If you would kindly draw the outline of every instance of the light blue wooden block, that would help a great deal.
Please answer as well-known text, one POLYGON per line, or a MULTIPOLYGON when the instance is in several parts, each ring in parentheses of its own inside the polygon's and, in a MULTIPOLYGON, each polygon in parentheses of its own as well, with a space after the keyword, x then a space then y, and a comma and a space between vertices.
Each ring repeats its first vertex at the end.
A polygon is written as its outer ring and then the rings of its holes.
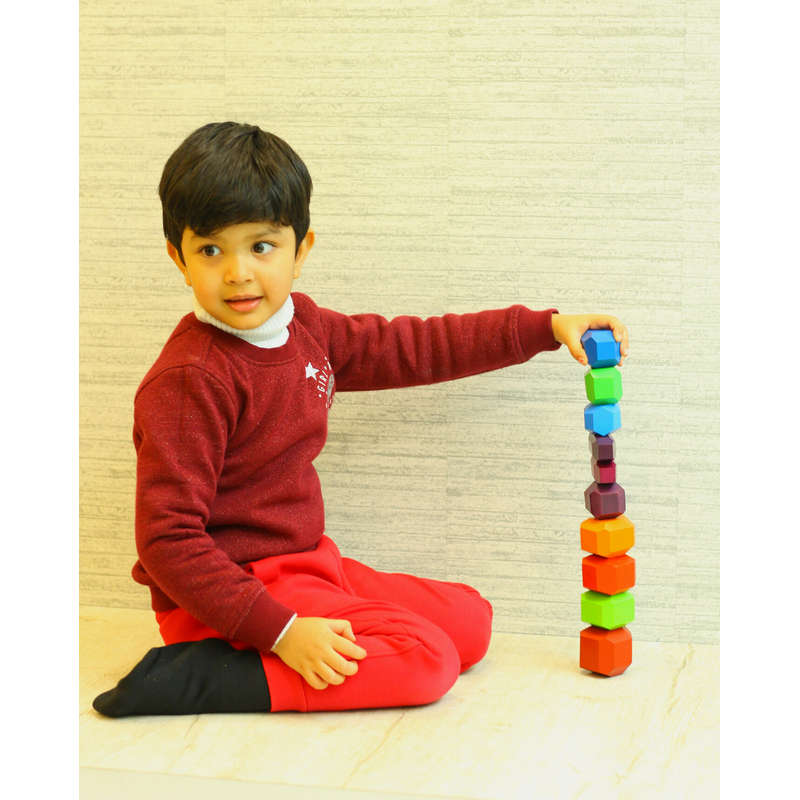
POLYGON ((598 405, 590 404, 585 407, 584 414, 585 429, 598 435, 605 436, 617 430, 621 427, 621 412, 618 404, 614 403, 612 404, 598 405))
POLYGON ((587 356, 589 366, 594 369, 612 367, 618 364, 621 358, 620 345, 614 338, 612 331, 605 329, 600 330, 587 330, 580 339, 587 356))

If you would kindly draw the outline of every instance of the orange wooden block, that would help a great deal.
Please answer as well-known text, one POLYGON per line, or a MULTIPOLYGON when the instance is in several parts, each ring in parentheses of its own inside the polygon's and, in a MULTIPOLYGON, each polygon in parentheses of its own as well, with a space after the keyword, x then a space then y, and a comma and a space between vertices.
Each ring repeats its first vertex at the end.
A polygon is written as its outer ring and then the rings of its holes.
POLYGON ((611 558, 625 554, 635 543, 635 530, 634 525, 624 514, 611 519, 601 519, 589 518, 583 522, 580 529, 581 545, 582 550, 607 558, 611 558))
POLYGON ((629 630, 625 627, 612 630, 591 626, 582 631, 580 637, 580 667, 589 671, 608 676, 618 675, 625 671, 632 662, 632 638, 629 630))
POLYGON ((595 555, 589 555, 582 560, 582 568, 583 584, 585 588, 608 595, 620 594, 635 586, 635 561, 632 557, 625 555, 608 558, 595 555))

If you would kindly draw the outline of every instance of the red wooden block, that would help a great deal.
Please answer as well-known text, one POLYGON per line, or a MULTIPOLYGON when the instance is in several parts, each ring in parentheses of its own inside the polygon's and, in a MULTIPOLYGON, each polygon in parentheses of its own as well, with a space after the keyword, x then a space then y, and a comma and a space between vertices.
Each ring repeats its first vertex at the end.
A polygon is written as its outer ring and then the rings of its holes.
POLYGON ((624 489, 618 483, 602 484, 594 482, 585 490, 585 506, 595 519, 609 519, 623 515, 626 509, 624 489))
POLYGON ((596 459, 592 459, 591 466, 593 477, 598 484, 610 484, 616 482, 616 463, 612 460, 599 461, 596 459))
POLYGON ((613 558, 605 558, 595 555, 591 555, 583 558, 582 567, 583 586, 588 589, 608 595, 619 594, 628 590, 635 585, 635 559, 627 555, 618 556, 613 558))
POLYGON ((607 630, 594 626, 590 626, 582 631, 580 637, 580 667, 596 673, 608 676, 619 675, 627 669, 632 662, 632 638, 628 629, 624 626, 613 630, 607 630))

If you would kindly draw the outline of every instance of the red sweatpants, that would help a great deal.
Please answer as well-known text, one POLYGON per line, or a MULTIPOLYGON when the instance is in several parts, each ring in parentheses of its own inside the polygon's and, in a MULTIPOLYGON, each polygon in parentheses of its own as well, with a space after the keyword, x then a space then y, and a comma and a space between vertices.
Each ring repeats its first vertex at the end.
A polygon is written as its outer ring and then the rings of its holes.
MULTIPOLYGON (((492 607, 478 592, 467 585, 424 579, 409 575, 378 572, 352 559, 342 558, 334 542, 324 535, 314 551, 268 558, 248 565, 247 570, 262 581, 272 596, 301 615, 350 621, 358 644, 368 653, 358 664, 358 672, 339 685, 316 690, 273 653, 260 653, 272 701, 272 711, 321 711, 421 705, 440 699, 454 684, 459 674, 483 658, 488 648, 491 634, 492 607)), ((155 614, 165 644, 225 637, 204 625, 181 608, 155 614)), ((226 640, 241 650, 248 647, 244 642, 226 640)))

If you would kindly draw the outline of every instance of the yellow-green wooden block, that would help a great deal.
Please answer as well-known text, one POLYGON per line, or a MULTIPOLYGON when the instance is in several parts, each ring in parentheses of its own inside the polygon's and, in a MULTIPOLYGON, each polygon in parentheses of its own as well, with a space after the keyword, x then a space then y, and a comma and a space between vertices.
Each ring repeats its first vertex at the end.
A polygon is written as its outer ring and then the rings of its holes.
POLYGON ((587 397, 593 405, 602 405, 616 403, 622 398, 623 393, 622 388, 621 373, 617 367, 606 367, 608 368, 592 369, 588 370, 585 376, 585 384, 587 397))
POLYGON ((634 620, 634 596, 628 591, 613 595, 606 595, 593 591, 587 591, 581 595, 581 618, 583 622, 609 630, 620 628, 634 620))

